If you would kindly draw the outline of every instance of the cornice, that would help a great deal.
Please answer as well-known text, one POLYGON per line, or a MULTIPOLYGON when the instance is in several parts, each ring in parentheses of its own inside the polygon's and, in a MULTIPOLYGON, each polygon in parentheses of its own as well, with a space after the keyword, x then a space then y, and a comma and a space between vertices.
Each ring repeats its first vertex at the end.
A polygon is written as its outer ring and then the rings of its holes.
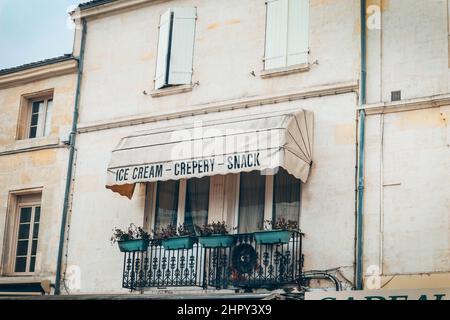
POLYGON ((66 61, 40 66, 34 68, 30 68, 7 74, 0 76, 0 89, 16 86, 35 81, 68 74, 75 73, 77 72, 77 60, 72 59, 66 61))
POLYGON ((169 113, 166 111, 150 115, 142 115, 131 117, 115 119, 94 123, 81 123, 78 127, 78 132, 83 133, 137 125, 149 123, 163 120, 167 120, 216 112, 220 112, 230 110, 234 110, 259 106, 299 100, 349 93, 357 93, 359 88, 358 81, 353 81, 309 88, 301 91, 290 92, 274 95, 262 96, 233 100, 191 106, 184 108, 186 110, 169 113))

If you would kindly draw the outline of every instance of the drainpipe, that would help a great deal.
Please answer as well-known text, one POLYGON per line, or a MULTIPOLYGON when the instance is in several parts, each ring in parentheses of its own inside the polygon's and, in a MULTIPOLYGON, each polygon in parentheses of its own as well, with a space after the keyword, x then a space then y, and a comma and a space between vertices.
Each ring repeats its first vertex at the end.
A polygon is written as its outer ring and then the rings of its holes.
POLYGON ((61 277, 61 273, 65 239, 65 235, 67 219, 69 208, 69 201, 73 175, 73 169, 75 153, 75 149, 76 137, 79 114, 80 94, 84 60, 85 45, 86 41, 87 25, 86 20, 82 17, 82 32, 80 52, 78 60, 78 65, 77 84, 74 109, 72 126, 69 143, 69 159, 66 180, 64 200, 60 233, 57 261, 55 283, 55 295, 60 295, 61 277))
POLYGON ((365 120, 366 114, 363 108, 366 102, 366 78, 367 74, 366 63, 367 42, 366 35, 366 0, 361 0, 361 67, 360 84, 359 107, 359 129, 358 164, 358 170, 357 203, 356 226, 356 239, 355 243, 356 249, 356 255, 355 286, 357 290, 363 290, 363 285, 363 223, 364 177, 364 165, 365 143, 365 120))

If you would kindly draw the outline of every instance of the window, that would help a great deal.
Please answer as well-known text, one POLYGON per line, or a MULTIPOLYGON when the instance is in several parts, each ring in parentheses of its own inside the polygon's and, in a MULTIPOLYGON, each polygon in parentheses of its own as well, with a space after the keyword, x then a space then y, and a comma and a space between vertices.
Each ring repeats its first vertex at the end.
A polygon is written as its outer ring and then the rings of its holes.
POLYGON ((53 107, 53 95, 47 95, 29 98, 24 98, 23 100, 19 122, 19 131, 18 135, 19 139, 32 139, 45 136, 49 136, 51 132, 51 123, 53 107))
POLYGON ((190 230, 194 231, 194 226, 197 225, 201 226, 205 225, 208 221, 209 194, 210 186, 210 181, 209 177, 198 179, 191 179, 187 181, 186 190, 185 222, 185 223, 190 230))
POLYGON ((291 175, 287 173, 284 169, 280 169, 278 173, 274 176, 273 189, 273 220, 276 221, 279 217, 283 217, 288 220, 291 220, 299 222, 300 208, 301 185, 301 181, 295 178, 291 175))
POLYGON ((38 247, 38 243, 41 215, 41 193, 33 193, 35 194, 15 195, 13 197, 10 219, 8 219, 7 240, 7 248, 6 273, 12 275, 30 275, 34 273, 36 268, 36 259, 38 247))
POLYGON ((264 225, 264 220, 271 220, 276 221, 278 218, 283 217, 288 220, 299 221, 300 212, 301 182, 280 167, 276 175, 263 175, 258 171, 247 173, 241 173, 240 178, 238 222, 239 232, 244 233, 256 231, 262 229, 264 225))
POLYGON ((275 69, 308 63, 309 45, 309 0, 267 0, 267 6, 266 29, 266 43, 264 63, 265 65, 265 70, 275 69))
POLYGON ((155 213, 155 228, 156 230, 160 229, 169 225, 176 225, 177 223, 179 190, 179 181, 168 181, 166 182, 159 182, 157 189, 157 199, 155 213))
MULTIPOLYGON (((149 229, 160 229, 172 225, 179 225, 184 223, 189 230, 194 231, 194 225, 202 226, 208 222, 210 212, 214 217, 217 213, 217 209, 226 211, 229 206, 234 214, 235 221, 226 221, 230 227, 238 227, 238 233, 248 233, 263 229, 265 220, 276 220, 280 217, 299 222, 301 199, 301 182, 280 167, 275 175, 264 175, 259 171, 237 174, 233 183, 237 188, 231 191, 227 189, 210 189, 214 182, 215 177, 207 177, 176 181, 165 181, 149 184, 148 192, 149 196, 148 201, 152 213, 147 214, 154 219, 148 223, 149 229), (229 198, 231 202, 227 205, 221 203, 229 198), (220 203, 210 203, 210 199, 214 199, 220 203), (214 190, 215 194, 210 194, 210 190, 214 190)), ((226 216, 223 211, 221 217, 226 216)), ((228 219, 233 218, 228 215, 228 219)))
POLYGON ((259 230, 263 227, 265 202, 265 183, 266 177, 258 171, 254 171, 249 173, 241 173, 240 178, 239 205, 239 217, 238 224, 240 233, 245 233, 259 230))
POLYGON ((210 185, 210 177, 205 177, 200 179, 194 178, 195 179, 176 181, 165 181, 157 183, 155 213, 155 221, 154 225, 156 230, 163 228, 169 225, 173 225, 186 224, 187 228, 194 232, 194 225, 202 226, 208 222, 209 195, 210 185))
POLYGON ((193 59, 196 13, 196 8, 175 8, 169 10, 161 16, 160 21, 159 30, 158 51, 155 82, 155 90, 174 85, 191 84, 192 77, 193 59))

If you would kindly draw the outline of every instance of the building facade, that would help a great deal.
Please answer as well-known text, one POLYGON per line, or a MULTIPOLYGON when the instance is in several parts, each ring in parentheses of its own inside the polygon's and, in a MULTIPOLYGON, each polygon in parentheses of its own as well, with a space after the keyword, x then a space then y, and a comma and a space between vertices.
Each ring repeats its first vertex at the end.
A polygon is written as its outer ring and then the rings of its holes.
MULTIPOLYGON (((426 2, 401 0, 381 1, 258 0, 238 1, 175 0, 171 1, 131 0, 102 0, 82 4, 72 15, 77 25, 72 63, 78 61, 78 84, 75 74, 51 77, 50 83, 33 80, 29 86, 19 83, 12 89, 0 87, 1 106, 11 115, 4 120, 11 130, 1 133, 5 144, 17 143, 13 133, 25 130, 15 117, 21 97, 49 85, 57 94, 57 85, 67 81, 67 101, 72 101, 80 115, 76 122, 76 139, 69 142, 74 151, 69 194, 62 194, 67 179, 61 175, 52 187, 53 204, 47 203, 46 215, 55 210, 55 225, 67 214, 61 260, 53 259, 46 266, 44 257, 52 256, 39 243, 37 257, 45 271, 36 273, 58 283, 63 294, 113 294, 133 292, 152 294, 190 294, 249 292, 263 293, 302 286, 309 290, 388 289, 449 287, 450 221, 449 94, 449 11, 448 0, 426 2), (146 250, 121 253, 109 240, 114 229, 136 224, 151 233, 170 225, 183 225, 189 231, 198 231, 195 226, 224 221, 233 235, 232 243, 213 248, 201 242, 178 248, 153 240, 146 250), (268 220, 293 220, 301 228, 284 241, 265 242, 258 238, 268 220), (61 205, 64 198, 70 199, 65 208, 61 205)), ((35 173, 24 183, 19 161, 11 161, 9 153, 3 154, 5 162, 2 203, 5 219, 21 200, 22 191, 39 186, 45 185, 35 173)), ((69 161, 66 148, 51 150, 62 153, 58 161, 42 165, 65 174, 69 161)), ((18 244, 5 221, 3 257, 9 257, 18 244)), ((13 155, 28 163, 41 150, 13 155)), ((40 170, 47 179, 56 179, 56 175, 40 170)))
MULTIPOLYGON (((131 201, 105 188, 106 168, 112 169, 114 178, 118 168, 130 168, 130 177, 137 163, 160 164, 172 160, 170 148, 163 145, 165 141, 178 140, 171 134, 161 135, 165 130, 195 136, 189 126, 203 128, 203 136, 217 136, 236 127, 247 132, 255 129, 266 130, 270 123, 258 123, 257 118, 267 114, 278 113, 282 116, 303 110, 313 113, 314 136, 311 174, 300 187, 300 179, 292 185, 294 211, 304 233, 303 248, 305 270, 323 270, 341 266, 345 276, 352 279, 354 256, 354 187, 356 140, 355 125, 359 70, 359 38, 352 34, 359 23, 358 3, 312 3, 309 11, 305 1, 292 1, 291 5, 311 23, 293 24, 300 17, 288 15, 288 1, 275 1, 267 6, 264 1, 229 1, 225 2, 195 1, 143 2, 136 8, 132 2, 118 2, 80 10, 80 16, 87 18, 87 27, 77 151, 77 160, 70 234, 68 246, 68 264, 80 267, 82 292, 122 292, 123 253, 106 241, 115 227, 125 227, 132 223, 145 226, 149 231, 168 224, 179 224, 194 220, 196 224, 224 220, 229 227, 238 227, 237 233, 255 232, 264 220, 272 218, 273 199, 282 195, 271 194, 274 183, 263 175, 225 168, 220 174, 197 174, 201 179, 189 179, 190 174, 180 174, 171 181, 154 181, 137 184, 131 201), (182 80, 181 84, 164 86, 159 79, 162 50, 165 40, 165 24, 172 11, 175 20, 172 30, 172 52, 176 70, 193 70, 182 80), (291 47, 286 32, 289 27, 295 37, 305 37, 303 46, 291 47), (189 20, 181 30, 177 25, 177 14, 189 20), (336 64, 331 53, 340 50, 341 62, 336 64), (211 121, 220 133, 208 133, 211 121), (345 22, 331 18, 339 11, 345 22), (189 213, 189 206, 204 208, 189 213), (177 44, 177 39, 184 39, 187 43, 177 44), (177 199, 163 198, 168 193, 177 199), (192 49, 176 50, 183 45, 192 49), (321 229, 320 233, 307 231, 321 229), (226 125, 227 120, 236 125, 226 125)), ((178 264, 173 270, 158 259, 153 279, 156 286, 172 290, 188 284, 174 280, 175 276, 164 277, 165 272, 184 271, 178 264)), ((231 146, 231 153, 259 150, 256 143, 242 146, 239 136, 237 146, 231 146)), ((195 281, 200 290, 204 283, 203 275, 197 274, 195 281)), ((274 130, 282 125, 283 119, 273 118, 274 130)), ((222 150, 215 150, 216 154, 227 153, 222 150)), ((260 139, 250 136, 252 143, 260 139)), ((203 154, 202 160, 212 158, 203 154)))
POLYGON ((57 260, 66 177, 68 162, 68 147, 71 128, 76 83, 77 61, 70 55, 15 68, 0 71, 0 105, 1 110, 0 161, 1 209, 0 213, 2 242, 0 249, 2 259, 0 283, 37 281, 41 282, 46 280, 54 283, 57 260))
POLYGON ((413 5, 408 1, 368 1, 368 11, 376 21, 375 26, 369 17, 367 67, 368 74, 367 99, 366 147, 365 242, 365 267, 377 266, 382 278, 382 283, 390 281, 386 287, 401 288, 436 288, 449 286, 449 201, 449 165, 450 159, 448 118, 450 113, 448 96, 449 88, 449 51, 448 47, 449 13, 448 1, 414 1, 413 5))

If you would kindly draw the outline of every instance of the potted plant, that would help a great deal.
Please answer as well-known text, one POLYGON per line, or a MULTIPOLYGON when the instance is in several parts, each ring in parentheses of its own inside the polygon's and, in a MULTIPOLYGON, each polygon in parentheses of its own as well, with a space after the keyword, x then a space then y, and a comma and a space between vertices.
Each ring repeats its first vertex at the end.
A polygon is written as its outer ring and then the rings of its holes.
POLYGON ((208 248, 221 248, 230 247, 234 242, 234 236, 229 234, 228 228, 225 222, 212 222, 214 223, 206 224, 201 227, 196 225, 196 229, 199 234, 199 242, 203 247, 208 248))
POLYGON ((195 235, 184 223, 177 228, 171 225, 154 232, 154 239, 162 242, 164 249, 168 250, 191 249, 196 240, 195 235))
POLYGON ((134 224, 130 224, 128 228, 123 230, 118 228, 113 229, 113 234, 111 238, 111 243, 113 244, 117 242, 121 252, 127 252, 144 251, 148 248, 150 240, 150 235, 140 227, 135 226, 134 224))
POLYGON ((265 220, 265 230, 255 232, 255 239, 258 244, 269 244, 288 243, 294 231, 299 231, 298 222, 290 220, 287 220, 283 217, 279 217, 277 221, 274 223, 270 220, 265 220), (273 226, 270 230, 269 226, 273 226))

